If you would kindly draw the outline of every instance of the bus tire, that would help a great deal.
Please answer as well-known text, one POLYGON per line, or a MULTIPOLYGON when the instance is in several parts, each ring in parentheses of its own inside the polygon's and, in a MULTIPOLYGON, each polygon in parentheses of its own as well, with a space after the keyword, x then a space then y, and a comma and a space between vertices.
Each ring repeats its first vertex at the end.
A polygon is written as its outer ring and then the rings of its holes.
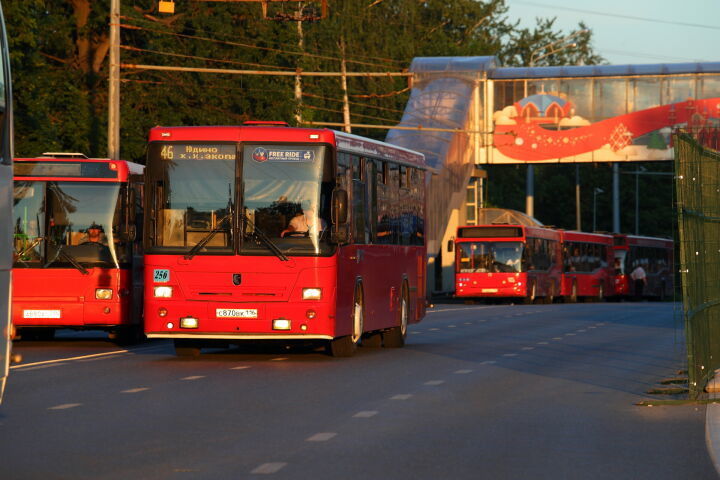
POLYGON ((555 299, 555 283, 551 282, 549 287, 548 292, 544 298, 544 303, 547 304, 553 304, 555 299))
POLYGON ((352 318, 353 323, 351 335, 342 336, 329 341, 326 351, 330 355, 334 357, 349 357, 354 355, 360 342, 363 333, 364 317, 363 300, 362 287, 358 284, 355 290, 352 318))
POLYGON ((199 357, 201 350, 200 346, 195 342, 191 340, 181 339, 174 339, 174 345, 176 356, 181 357, 188 357, 195 358, 199 357))
POLYGON ((367 334, 363 337, 361 345, 364 347, 377 348, 382 346, 383 342, 383 337, 381 332, 374 332, 367 334))
POLYGON ((527 305, 532 304, 535 302, 536 298, 536 284, 533 280, 533 282, 531 282, 529 287, 527 296, 523 298, 523 303, 527 305))
POLYGON ((400 348, 404 346, 406 341, 409 312, 409 298, 407 286, 405 283, 403 286, 401 299, 398 312, 398 325, 387 330, 383 334, 383 345, 388 348, 400 348))

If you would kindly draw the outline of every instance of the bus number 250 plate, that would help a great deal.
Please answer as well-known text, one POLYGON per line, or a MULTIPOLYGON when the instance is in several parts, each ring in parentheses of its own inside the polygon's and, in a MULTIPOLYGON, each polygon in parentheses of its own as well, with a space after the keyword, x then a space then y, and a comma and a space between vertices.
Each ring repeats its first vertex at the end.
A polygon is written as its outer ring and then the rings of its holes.
POLYGON ((154 269, 153 278, 154 282, 163 283, 169 282, 170 278, 170 271, 167 269, 154 269))

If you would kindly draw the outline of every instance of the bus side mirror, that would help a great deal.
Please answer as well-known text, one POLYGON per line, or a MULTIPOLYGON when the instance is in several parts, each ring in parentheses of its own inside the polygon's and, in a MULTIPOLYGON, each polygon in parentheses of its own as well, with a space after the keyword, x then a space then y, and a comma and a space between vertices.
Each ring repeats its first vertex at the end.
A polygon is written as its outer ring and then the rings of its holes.
POLYGON ((348 196, 347 191, 340 189, 333 190, 332 201, 332 223, 336 225, 343 225, 347 223, 348 211, 348 196))

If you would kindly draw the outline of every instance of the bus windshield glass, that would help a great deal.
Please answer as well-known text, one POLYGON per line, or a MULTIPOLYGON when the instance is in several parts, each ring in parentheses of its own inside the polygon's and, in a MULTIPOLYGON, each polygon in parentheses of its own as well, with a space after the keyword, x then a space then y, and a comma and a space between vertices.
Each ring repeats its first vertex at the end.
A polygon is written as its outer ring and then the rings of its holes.
POLYGON ((332 191, 332 176, 327 168, 326 147, 319 145, 245 145, 243 152, 243 204, 246 221, 244 225, 241 254, 268 255, 274 254, 257 237, 264 235, 278 247, 286 255, 315 255, 328 253, 331 249, 328 242, 330 211, 329 204, 332 191))
POLYGON ((522 242, 492 242, 482 241, 480 242, 466 242, 458 243, 458 265, 460 273, 516 273, 521 272, 523 248, 522 242))
POLYGON ((173 252, 188 252, 199 244, 203 244, 200 253, 210 253, 231 254, 233 246, 233 238, 236 148, 235 144, 154 144, 150 147, 147 173, 147 186, 152 203, 150 217, 154 220, 150 226, 151 246, 154 250, 173 252))
POLYGON ((108 182, 16 181, 14 189, 14 266, 21 268, 64 268, 93 267, 116 268, 130 261, 128 244, 121 239, 119 233, 123 224, 121 184, 108 182))

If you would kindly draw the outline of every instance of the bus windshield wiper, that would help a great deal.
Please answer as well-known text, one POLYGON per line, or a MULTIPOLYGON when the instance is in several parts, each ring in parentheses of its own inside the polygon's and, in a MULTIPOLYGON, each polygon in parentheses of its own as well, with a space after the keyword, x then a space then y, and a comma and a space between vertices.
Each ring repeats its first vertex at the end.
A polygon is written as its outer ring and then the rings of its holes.
POLYGON ((203 248, 204 248, 215 235, 222 230, 222 226, 232 215, 232 211, 231 211, 223 217, 217 222, 216 226, 201 239, 184 257, 184 259, 189 260, 193 258, 203 248))
POLYGON ((253 234, 273 252, 280 260, 285 261, 289 261, 289 259, 270 238, 251 221, 247 215, 248 214, 243 213, 242 216, 244 221, 252 228, 253 234))
POLYGON ((81 264, 80 264, 76 258, 64 250, 62 245, 58 245, 57 252, 54 258, 46 263, 42 268, 46 268, 57 260, 58 257, 62 257, 68 261, 72 265, 84 275, 88 275, 89 271, 81 264))

